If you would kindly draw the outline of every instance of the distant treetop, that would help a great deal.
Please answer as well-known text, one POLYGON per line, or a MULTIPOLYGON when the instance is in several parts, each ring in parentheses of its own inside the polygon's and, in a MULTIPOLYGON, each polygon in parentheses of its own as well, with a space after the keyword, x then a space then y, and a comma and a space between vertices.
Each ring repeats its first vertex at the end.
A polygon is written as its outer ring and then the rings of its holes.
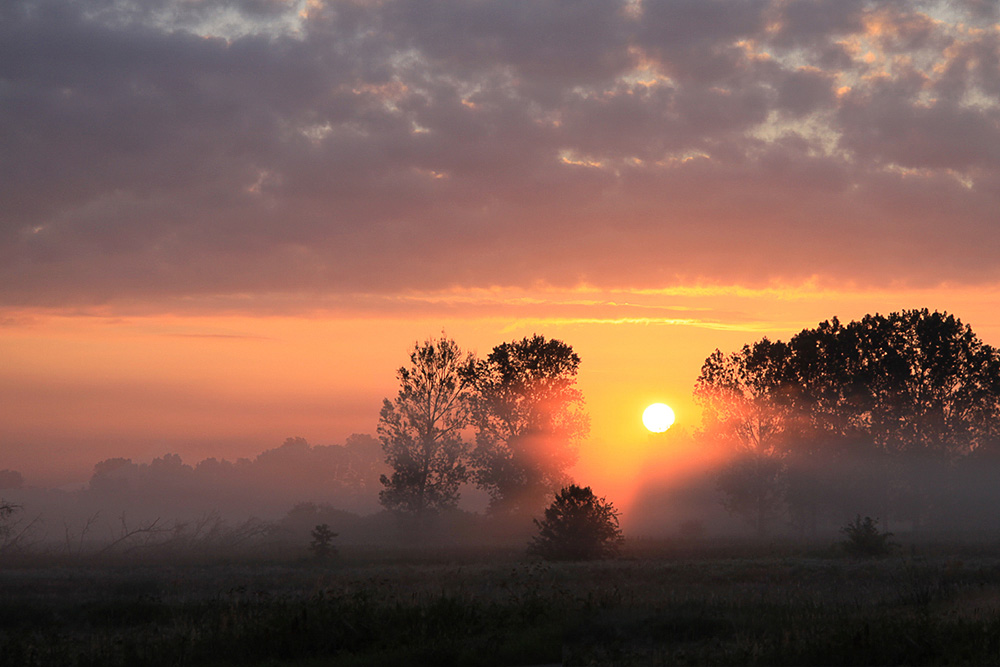
POLYGON ((793 440, 812 440, 816 434, 869 440, 882 452, 903 451, 956 456, 996 442, 1000 433, 1000 357, 996 349, 980 341, 970 327, 951 315, 925 309, 870 315, 845 325, 835 318, 798 333, 787 343, 763 339, 728 355, 716 350, 705 362, 695 387, 695 397, 704 409, 706 427, 741 449, 761 452, 786 447, 793 440))

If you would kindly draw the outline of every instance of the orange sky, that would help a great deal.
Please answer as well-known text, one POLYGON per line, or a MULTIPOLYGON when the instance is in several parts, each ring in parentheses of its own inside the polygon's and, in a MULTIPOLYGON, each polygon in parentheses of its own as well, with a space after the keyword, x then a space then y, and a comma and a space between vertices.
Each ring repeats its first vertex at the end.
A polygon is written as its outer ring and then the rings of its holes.
POLYGON ((579 381, 592 417, 592 436, 582 447, 576 478, 625 503, 641 476, 670 477, 662 467, 683 465, 640 425, 641 410, 650 402, 665 401, 677 411, 677 428, 695 429, 700 418, 690 396, 703 359, 716 347, 729 351, 763 336, 782 339, 835 315, 847 320, 869 313, 928 306, 956 313, 988 343, 1000 344, 997 290, 824 291, 809 286, 792 289, 681 289, 641 292, 548 289, 456 291, 400 297, 391 308, 375 299, 347 308, 254 315, 232 309, 220 314, 206 314, 189 304, 187 314, 154 313, 146 306, 71 312, 11 309, 5 312, 0 342, 7 355, 0 376, 3 466, 23 471, 30 483, 84 481, 96 460, 123 455, 142 462, 172 451, 192 463, 206 457, 251 457, 291 436, 303 436, 314 444, 340 443, 353 432, 374 433, 381 399, 395 393, 395 369, 404 363, 413 343, 444 331, 465 347, 484 356, 496 344, 538 332, 570 343, 582 358, 579 381))

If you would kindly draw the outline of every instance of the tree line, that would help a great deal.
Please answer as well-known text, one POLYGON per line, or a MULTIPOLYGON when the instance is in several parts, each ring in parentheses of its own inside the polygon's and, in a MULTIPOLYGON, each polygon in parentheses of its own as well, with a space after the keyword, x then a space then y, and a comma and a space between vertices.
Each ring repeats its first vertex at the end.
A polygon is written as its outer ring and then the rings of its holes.
POLYGON ((421 516, 457 506, 461 486, 469 481, 489 494, 489 513, 505 515, 531 515, 542 507, 551 494, 570 482, 566 471, 576 462, 579 444, 589 431, 589 420, 576 380, 580 359, 569 344, 537 335, 498 345, 483 359, 462 350, 455 341, 444 336, 415 344, 407 364, 398 369, 399 391, 394 399, 384 399, 377 430, 391 473, 381 477, 380 503, 389 510, 421 516))
POLYGON ((937 519, 950 522, 949 505, 973 492, 969 474, 1000 453, 1000 354, 954 316, 925 309, 870 315, 845 325, 835 318, 798 333, 787 342, 762 339, 728 355, 716 349, 704 363, 693 394, 703 410, 702 439, 725 447, 736 456, 717 476, 725 507, 750 522, 763 535, 784 515, 805 532, 814 532, 819 524, 837 519, 834 514, 854 516, 852 505, 865 504, 886 519, 907 520, 915 526, 937 519))

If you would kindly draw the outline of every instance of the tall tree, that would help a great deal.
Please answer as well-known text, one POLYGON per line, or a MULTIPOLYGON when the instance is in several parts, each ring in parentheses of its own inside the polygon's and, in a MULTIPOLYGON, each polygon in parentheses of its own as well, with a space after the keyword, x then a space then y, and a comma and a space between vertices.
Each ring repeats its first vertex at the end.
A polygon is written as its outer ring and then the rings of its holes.
MULTIPOLYGON (((839 479, 836 493, 822 483, 818 470, 827 478, 838 468, 881 513, 884 519, 906 499, 908 516, 916 522, 931 504, 923 474, 995 444, 1000 436, 1000 356, 954 316, 924 309, 868 316, 843 326, 836 318, 795 335, 787 344, 763 340, 727 357, 717 350, 706 361, 694 393, 705 409, 706 434, 733 444, 739 453, 783 457, 789 501, 801 516, 817 516, 818 503, 844 497, 847 486, 839 479)), ((738 488, 741 475, 730 475, 728 488, 738 488)), ((774 466, 756 466, 771 476, 774 466)))
POLYGON ((779 444, 792 423, 789 417, 789 404, 784 381, 787 371, 789 352, 787 345, 779 341, 774 343, 766 338, 727 356, 717 349, 705 360, 695 386, 694 397, 703 410, 704 427, 718 440, 724 441, 734 450, 747 454, 770 455, 779 451, 779 444))
POLYGON ((762 537, 784 509, 784 453, 781 444, 794 424, 790 418, 789 401, 783 380, 786 376, 789 353, 788 347, 782 342, 773 343, 766 338, 727 356, 717 349, 706 359, 695 387, 695 400, 703 409, 703 437, 711 438, 729 448, 733 457, 720 474, 717 481, 727 511, 748 521, 762 537))
POLYGON ((470 416, 468 398, 469 368, 473 361, 471 355, 463 353, 453 340, 444 337, 415 345, 410 357, 410 364, 397 370, 400 388, 395 400, 384 399, 377 431, 392 475, 380 477, 384 488, 379 495, 380 502, 387 508, 420 516, 441 509, 455 506, 459 498, 459 485, 468 478, 464 460, 469 448, 461 433, 469 423, 470 416))
POLYGON ((470 378, 474 388, 473 411, 477 433, 472 458, 475 482, 491 496, 490 510, 495 513, 530 513, 544 507, 547 497, 568 482, 566 471, 577 460, 578 444, 589 433, 589 418, 584 409, 584 398, 575 384, 580 358, 567 343, 537 335, 497 346, 486 359, 480 361, 471 369, 470 378))
POLYGON ((920 309, 882 315, 868 315, 843 327, 836 319, 796 335, 789 343, 799 412, 810 419, 817 430, 855 437, 863 433, 879 450, 888 453, 923 453, 951 458, 971 452, 996 434, 1000 388, 1000 360, 995 349, 981 342, 970 327, 951 315, 920 309))
POLYGON ((792 339, 800 381, 801 410, 813 416, 818 434, 842 435, 852 442, 868 442, 869 474, 874 473, 881 483, 874 494, 869 483, 868 495, 875 498, 882 518, 909 519, 915 526, 933 517, 946 502, 939 481, 960 459, 995 442, 1000 418, 1000 365, 996 350, 982 343, 969 326, 949 314, 920 309, 881 315, 870 315, 842 327, 821 325, 815 332, 805 331, 792 339), (842 369, 837 378, 816 364, 817 359, 797 352, 810 345, 797 339, 810 336, 823 347, 838 352, 828 356, 842 369), (836 398, 817 388, 835 383, 844 387, 836 398), (847 425, 846 433, 834 425, 847 425))

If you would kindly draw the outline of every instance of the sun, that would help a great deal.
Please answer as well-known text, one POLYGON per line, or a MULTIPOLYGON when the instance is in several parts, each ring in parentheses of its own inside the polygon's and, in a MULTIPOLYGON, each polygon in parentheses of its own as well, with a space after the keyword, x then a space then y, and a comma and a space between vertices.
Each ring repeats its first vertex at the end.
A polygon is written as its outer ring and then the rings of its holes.
POLYGON ((668 430, 675 421, 675 416, 674 412, 668 405, 661 403, 655 403, 648 406, 644 411, 642 417, 642 422, 648 430, 654 433, 662 433, 668 430))

